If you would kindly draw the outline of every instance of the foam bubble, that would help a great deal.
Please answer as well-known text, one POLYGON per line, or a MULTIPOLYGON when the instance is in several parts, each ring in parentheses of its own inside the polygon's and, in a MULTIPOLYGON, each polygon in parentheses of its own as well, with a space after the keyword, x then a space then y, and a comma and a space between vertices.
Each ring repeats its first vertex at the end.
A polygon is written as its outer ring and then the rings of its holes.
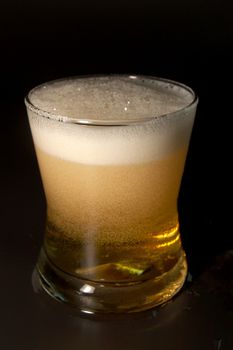
POLYGON ((165 116, 161 119, 156 117, 180 110, 192 102, 194 96, 187 89, 161 81, 140 78, 132 79, 124 77, 69 79, 57 81, 43 85, 33 90, 29 95, 30 101, 40 111, 28 108, 29 118, 35 144, 46 152, 70 161, 91 164, 118 164, 139 163, 158 159, 180 146, 187 144, 191 131, 195 110, 182 111, 176 115, 165 116), (90 126, 64 122, 71 119, 75 121, 86 120, 105 123, 117 121, 121 123, 144 120, 155 116, 155 118, 147 122, 118 126, 90 126), (44 114, 52 118, 43 118, 44 114))

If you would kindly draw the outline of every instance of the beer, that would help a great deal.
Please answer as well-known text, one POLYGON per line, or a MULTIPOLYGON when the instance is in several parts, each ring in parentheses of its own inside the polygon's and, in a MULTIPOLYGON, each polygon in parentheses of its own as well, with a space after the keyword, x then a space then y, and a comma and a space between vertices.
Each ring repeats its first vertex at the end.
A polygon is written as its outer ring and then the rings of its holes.
MULTIPOLYGON (((148 308, 163 301, 173 295, 182 285, 186 274, 186 262, 180 239, 177 206, 177 200, 193 121, 194 113, 179 113, 184 107, 192 102, 193 96, 191 92, 179 86, 170 85, 166 82, 148 79, 144 85, 144 79, 120 77, 75 79, 58 81, 37 88, 31 95, 31 103, 41 110, 38 117, 33 109, 29 110, 29 118, 47 202, 47 219, 43 253, 57 269, 77 279, 91 283, 108 286, 129 286, 147 281, 154 285, 150 304, 132 306, 133 293, 127 300, 129 310, 148 308), (161 280, 165 286, 161 290, 161 280)), ((109 311, 127 310, 127 305, 116 305, 115 298, 110 295, 107 300, 109 311)), ((107 309, 103 300, 100 310, 104 313, 107 309)))

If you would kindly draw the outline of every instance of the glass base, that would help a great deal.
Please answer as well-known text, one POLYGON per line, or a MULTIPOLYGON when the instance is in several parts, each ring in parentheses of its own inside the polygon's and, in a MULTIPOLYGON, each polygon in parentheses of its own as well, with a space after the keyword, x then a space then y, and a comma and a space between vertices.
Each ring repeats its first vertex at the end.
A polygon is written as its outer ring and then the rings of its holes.
POLYGON ((96 313, 109 314, 132 313, 149 309, 165 302, 172 298, 183 286, 187 272, 187 265, 184 251, 176 264, 171 270, 156 278, 134 283, 121 284, 117 283, 99 283, 88 280, 80 279, 64 272, 52 264, 42 248, 37 265, 37 269, 40 283, 43 288, 49 295, 58 300, 69 304, 76 307, 82 312, 90 314, 98 314, 96 313))

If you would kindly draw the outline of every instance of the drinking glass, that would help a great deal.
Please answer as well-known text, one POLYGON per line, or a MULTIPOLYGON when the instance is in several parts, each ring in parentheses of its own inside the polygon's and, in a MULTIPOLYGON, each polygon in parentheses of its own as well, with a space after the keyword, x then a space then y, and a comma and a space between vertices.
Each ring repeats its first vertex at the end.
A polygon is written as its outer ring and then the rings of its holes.
POLYGON ((25 101, 47 203, 47 217, 44 241, 37 264, 37 269, 41 285, 54 298, 70 304, 87 313, 130 313, 148 309, 166 301, 179 291, 185 280, 187 269, 186 260, 180 239, 177 200, 197 104, 197 97, 190 88, 180 83, 154 77, 140 76, 113 75, 64 78, 43 84, 30 91, 25 101))

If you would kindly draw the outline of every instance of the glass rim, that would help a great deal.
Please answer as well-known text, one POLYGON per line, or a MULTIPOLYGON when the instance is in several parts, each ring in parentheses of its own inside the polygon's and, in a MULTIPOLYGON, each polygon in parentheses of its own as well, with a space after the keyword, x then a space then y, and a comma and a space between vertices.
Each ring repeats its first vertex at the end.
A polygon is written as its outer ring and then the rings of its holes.
POLYGON ((119 74, 94 74, 92 75, 81 75, 66 77, 58 79, 51 80, 38 85, 31 89, 26 96, 24 100, 26 107, 34 113, 43 118, 47 118, 51 120, 66 123, 82 125, 91 126, 124 126, 137 124, 141 124, 145 123, 168 116, 176 115, 182 113, 184 113, 192 107, 192 106, 197 105, 199 99, 197 95, 192 88, 184 84, 170 79, 162 78, 154 76, 147 75, 119 74), (34 91, 46 85, 55 83, 60 81, 80 79, 97 78, 115 78, 122 78, 152 80, 176 86, 190 93, 192 100, 183 107, 173 111, 155 116, 151 116, 141 119, 140 118, 127 120, 119 119, 110 120, 104 119, 102 120, 90 118, 91 119, 86 118, 82 119, 60 114, 47 111, 33 104, 30 98, 34 91))

